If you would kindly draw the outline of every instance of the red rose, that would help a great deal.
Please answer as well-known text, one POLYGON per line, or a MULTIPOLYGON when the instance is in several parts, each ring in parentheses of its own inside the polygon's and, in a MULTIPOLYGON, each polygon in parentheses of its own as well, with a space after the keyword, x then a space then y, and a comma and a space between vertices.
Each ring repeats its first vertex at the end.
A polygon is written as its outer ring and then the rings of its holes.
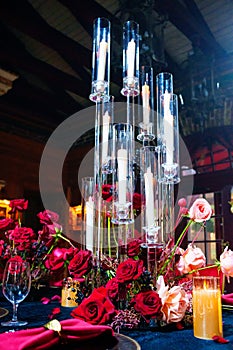
POLYGON ((110 197, 112 200, 112 192, 113 186, 108 184, 106 184, 102 186, 102 196, 104 200, 108 200, 110 197))
POLYGON ((0 230, 4 230, 5 231, 13 228, 14 226, 14 221, 12 219, 8 218, 0 220, 0 230))
POLYGON ((189 211, 189 215, 192 220, 196 222, 203 222, 209 220, 212 214, 212 209, 210 205, 206 199, 202 198, 197 198, 191 207, 189 211))
POLYGON ((152 290, 148 290, 150 291, 141 292, 136 295, 135 296, 132 300, 132 302, 134 305, 134 309, 147 319, 158 317, 161 315, 162 317, 161 311, 162 303, 160 298, 157 292, 152 290))
POLYGON ((104 324, 108 323, 111 318, 115 315, 115 308, 107 296, 107 291, 104 287, 100 287, 93 290, 92 294, 88 298, 84 299, 80 305, 75 309, 71 312, 71 316, 75 318, 79 318, 83 320, 92 324, 104 324))
POLYGON ((20 256, 16 255, 17 256, 12 257, 8 260, 9 264, 8 267, 8 271, 13 274, 14 272, 19 273, 20 271, 21 265, 23 261, 23 260, 20 256))
POLYGON ((55 222, 52 224, 44 224, 43 229, 40 231, 38 233, 40 237, 40 239, 44 241, 45 242, 49 241, 55 237, 57 233, 57 232, 62 231, 62 226, 55 222))
POLYGON ((119 284, 117 278, 113 278, 107 282, 106 287, 107 292, 108 296, 110 299, 111 300, 116 300, 118 296, 118 292, 119 284))
POLYGON ((137 256, 140 252, 141 246, 142 241, 139 239, 135 239, 131 241, 127 244, 127 254, 130 258, 131 257, 137 256))
POLYGON ((133 196, 133 209, 138 210, 142 209, 141 208, 142 202, 142 198, 141 194, 137 193, 134 193, 133 196))
POLYGON ((89 272, 92 266, 91 264, 92 258, 92 252, 88 250, 80 250, 79 252, 75 254, 73 258, 70 262, 68 268, 70 275, 74 278, 82 278, 85 273, 89 272))
POLYGON ((68 249, 66 248, 59 248, 57 247, 48 255, 46 261, 45 259, 45 264, 46 268, 52 271, 54 271, 64 267, 64 262, 68 259, 72 257, 74 253, 74 249, 72 247, 68 249))
POLYGON ((4 240, 0 240, 0 256, 2 256, 4 252, 4 242, 5 244, 4 240))
POLYGON ((59 218, 59 215, 56 213, 49 210, 45 210, 45 211, 38 213, 37 216, 40 220, 41 223, 43 224, 50 225, 54 223, 54 222, 58 222, 59 218))
POLYGON ((26 210, 28 207, 28 200, 22 199, 14 199, 16 200, 11 200, 9 205, 12 209, 9 212, 10 214, 15 212, 16 210, 21 211, 26 210))
POLYGON ((143 261, 141 260, 135 260, 131 258, 130 258, 119 264, 119 265, 116 272, 116 276, 119 282, 120 283, 129 282, 133 280, 135 280, 140 277, 143 271, 143 261))
POLYGON ((23 261, 22 257, 17 255, 16 255, 12 257, 7 261, 13 262, 17 262, 22 263, 23 261))
POLYGON ((6 237, 7 237, 14 242, 15 248, 16 246, 18 250, 22 251, 26 250, 30 250, 32 244, 35 240, 36 237, 34 232, 31 228, 23 227, 17 227, 13 230, 11 230, 6 233, 6 237))

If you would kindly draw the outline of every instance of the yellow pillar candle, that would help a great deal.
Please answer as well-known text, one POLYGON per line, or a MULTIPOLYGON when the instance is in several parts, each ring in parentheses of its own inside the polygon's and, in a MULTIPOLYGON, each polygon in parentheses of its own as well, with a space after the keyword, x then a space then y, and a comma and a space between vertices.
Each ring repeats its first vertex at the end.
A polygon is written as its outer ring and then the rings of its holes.
POLYGON ((198 277, 193 277, 193 324, 194 336, 198 338, 204 339, 211 340, 213 336, 223 336, 222 321, 221 291, 219 285, 219 278, 210 276, 202 276, 198 277))

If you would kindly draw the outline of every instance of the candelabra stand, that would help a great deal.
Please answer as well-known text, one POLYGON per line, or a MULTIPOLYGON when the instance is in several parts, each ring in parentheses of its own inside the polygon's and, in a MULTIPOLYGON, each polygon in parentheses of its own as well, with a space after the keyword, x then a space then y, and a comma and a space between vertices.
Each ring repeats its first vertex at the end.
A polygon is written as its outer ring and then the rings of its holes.
MULTIPOLYGON (((134 166, 135 158, 135 130, 139 130, 137 140, 142 143, 140 150, 140 194, 142 199, 141 216, 141 234, 143 241, 142 246, 147 252, 147 268, 153 277, 156 272, 156 257, 157 253, 174 233, 174 185, 180 181, 179 174, 179 156, 177 98, 173 93, 173 76, 169 73, 162 73, 158 75, 156 80, 157 96, 157 134, 154 128, 154 96, 153 73, 152 67, 143 66, 139 73, 139 25, 133 21, 125 22, 123 29, 123 86, 121 92, 126 98, 127 108, 125 121, 114 123, 114 98, 109 95, 110 41, 110 22, 103 18, 99 18, 94 23, 92 82, 90 98, 96 105, 95 132, 94 187, 94 206, 96 223, 95 238, 93 238, 93 254, 99 267, 103 254, 116 258, 121 262, 126 256, 126 247, 129 240, 134 237, 134 216, 133 199, 135 188, 134 166), (142 112, 137 115, 137 122, 135 118, 135 97, 141 98, 142 112), (157 146, 151 145, 155 140, 157 136, 157 146)), ((88 248, 90 239, 86 236, 86 247, 88 248)))

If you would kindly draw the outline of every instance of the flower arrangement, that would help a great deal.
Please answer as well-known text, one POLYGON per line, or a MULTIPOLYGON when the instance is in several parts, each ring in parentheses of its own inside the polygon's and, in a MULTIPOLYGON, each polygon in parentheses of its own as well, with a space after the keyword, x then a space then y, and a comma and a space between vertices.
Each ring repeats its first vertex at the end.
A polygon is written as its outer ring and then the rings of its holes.
POLYGON ((6 260, 13 256, 30 262, 33 281, 38 286, 43 280, 60 287, 65 277, 78 281, 79 287, 75 296, 77 306, 70 312, 73 317, 82 319, 92 324, 109 324, 116 330, 123 328, 134 328, 153 324, 155 320, 160 324, 174 324, 179 328, 183 328, 183 323, 190 323, 192 316, 192 276, 199 273, 204 268, 217 267, 228 279, 233 276, 233 251, 226 247, 218 260, 213 266, 206 266, 206 259, 201 249, 195 246, 195 237, 193 241, 185 250, 180 247, 190 225, 195 222, 202 227, 212 214, 212 208, 205 199, 198 198, 188 211, 186 207, 186 202, 183 198, 178 202, 180 209, 177 220, 177 224, 185 217, 189 220, 176 242, 171 238, 164 248, 159 248, 155 251, 157 270, 155 274, 147 271, 143 245, 143 238, 131 238, 123 250, 126 257, 122 262, 112 257, 102 256, 101 265, 98 267, 91 251, 83 249, 72 242, 63 234, 58 215, 52 211, 46 210, 37 214, 38 219, 42 225, 42 229, 36 233, 30 228, 22 227, 19 216, 16 220, 16 212, 20 213, 27 209, 28 203, 23 199, 11 201, 10 205, 12 218, 0 220, 0 261, 3 267, 6 260))
POLYGON ((2 275, 5 263, 9 258, 15 256, 29 262, 31 267, 32 283, 37 287, 49 283, 55 286, 62 286, 63 279, 66 275, 75 273, 76 276, 83 276, 91 267, 90 263, 91 259, 91 253, 82 251, 71 242, 62 232, 62 227, 59 223, 59 215, 49 210, 46 210, 37 214, 38 219, 42 226, 41 230, 36 233, 31 227, 22 227, 21 220, 22 212, 28 209, 28 201, 23 199, 17 199, 11 200, 9 205, 11 209, 8 214, 12 217, 0 220, 0 278, 2 275), (77 262, 79 269, 74 268, 77 262))
POLYGON ((186 207, 186 201, 183 199, 179 201, 180 210, 177 223, 185 216, 188 220, 187 224, 176 242, 171 239, 167 244, 165 248, 157 251, 157 272, 155 276, 146 270, 142 252, 142 239, 132 239, 127 245, 126 249, 127 255, 127 259, 115 265, 115 270, 111 264, 111 274, 108 281, 105 285, 95 288, 90 295, 82 300, 77 308, 71 311, 71 315, 93 324, 109 324, 116 330, 123 328, 134 328, 143 325, 150 325, 155 320, 161 324, 174 324, 179 328, 183 328, 183 323, 188 324, 192 323, 192 275, 199 274, 200 270, 216 267, 228 278, 233 277, 233 252, 226 247, 219 260, 214 265, 206 266, 206 259, 204 253, 193 243, 197 237, 190 243, 185 251, 180 246, 184 237, 192 223, 197 222, 201 227, 212 216, 212 208, 206 200, 200 198, 195 201, 189 210, 186 207))

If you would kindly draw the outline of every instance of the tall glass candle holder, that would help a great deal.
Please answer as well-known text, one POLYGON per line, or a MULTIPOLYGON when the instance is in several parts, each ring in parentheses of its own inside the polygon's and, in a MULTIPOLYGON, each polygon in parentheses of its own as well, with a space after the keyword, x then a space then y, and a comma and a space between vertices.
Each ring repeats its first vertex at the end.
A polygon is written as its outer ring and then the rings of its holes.
POLYGON ((139 26, 137 22, 131 21, 127 21, 123 27, 123 87, 121 93, 125 96, 129 95, 132 96, 137 96, 139 93, 139 26))
POLYGON ((99 141, 101 146, 100 149, 100 162, 102 175, 106 175, 112 173, 113 169, 113 165, 112 140, 113 132, 112 127, 113 129, 114 115, 114 96, 109 96, 109 100, 103 103, 100 118, 100 131, 98 135, 99 135, 100 139, 99 141))
POLYGON ((81 182, 82 190, 81 188, 82 194, 82 244, 84 248, 94 252, 94 247, 98 246, 96 241, 95 243, 95 239, 96 239, 94 234, 95 230, 95 209, 94 192, 95 186, 94 177, 84 177, 81 182))
POLYGON ((158 244, 162 243, 160 235, 159 219, 158 214, 159 201, 158 192, 159 188, 158 183, 158 148, 154 146, 145 146, 140 149, 140 157, 141 185, 142 207, 141 214, 142 230, 145 234, 145 239, 144 246, 155 246, 158 244))
POLYGON ((160 72, 156 77, 156 90, 157 110, 157 145, 160 146, 163 144, 163 119, 161 116, 161 105, 160 100, 161 102, 161 97, 166 91, 170 94, 173 94, 173 76, 171 73, 167 72, 160 72))
POLYGON ((148 66, 143 66, 141 70, 141 89, 142 111, 142 120, 139 124, 139 135, 137 136, 138 140, 146 142, 153 140, 155 138, 154 129, 154 96, 153 73, 153 68, 148 66))
POLYGON ((115 189, 113 197, 112 214, 112 222, 116 224, 124 224, 133 222, 133 156, 132 152, 133 148, 132 125, 127 123, 123 124, 115 124, 113 127, 113 150, 115 165, 115 170, 113 174, 113 185, 115 189))
POLYGON ((107 100, 109 95, 110 68, 110 23, 108 19, 104 18, 98 18, 94 21, 93 28, 93 41, 92 64, 92 84, 91 89, 90 100, 94 102, 98 100, 107 100))
POLYGON ((171 183, 175 184, 180 182, 179 157, 179 135, 178 112, 178 104, 177 95, 168 93, 166 90, 165 92, 161 97, 161 111, 160 115, 161 127, 161 139, 162 143, 161 150, 162 161, 161 172, 161 182, 166 183, 171 183))

